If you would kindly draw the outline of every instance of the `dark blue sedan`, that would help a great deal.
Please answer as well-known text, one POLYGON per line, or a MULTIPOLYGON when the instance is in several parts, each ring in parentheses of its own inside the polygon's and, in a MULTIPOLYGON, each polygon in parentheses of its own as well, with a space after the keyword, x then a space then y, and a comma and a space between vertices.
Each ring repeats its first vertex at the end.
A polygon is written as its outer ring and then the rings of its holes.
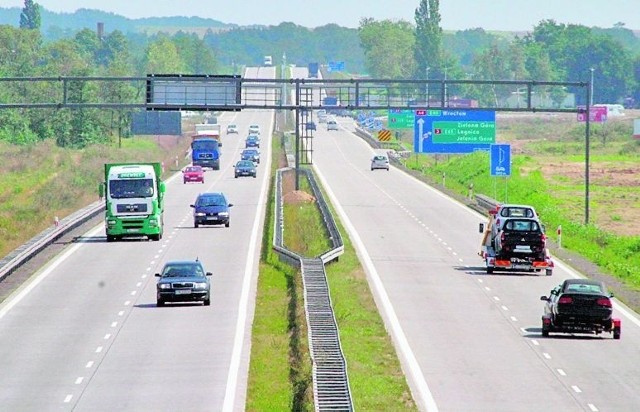
POLYGON ((256 167, 252 160, 239 160, 234 167, 235 169, 235 178, 242 176, 251 176, 255 178, 257 177, 256 167))
POLYGON ((252 136, 247 137, 245 141, 245 147, 248 148, 252 147, 253 148, 258 148, 260 147, 260 143, 258 138, 256 136, 250 135, 252 136))
POLYGON ((197 228, 201 225, 209 225, 224 224, 226 228, 230 226, 230 216, 229 209, 234 205, 228 202, 224 194, 220 192, 214 192, 212 193, 203 193, 199 194, 194 204, 190 205, 194 210, 193 214, 194 220, 194 227, 197 228))
POLYGON ((211 289, 209 277, 212 276, 212 272, 205 272, 201 262, 196 259, 195 261, 189 260, 176 260, 167 262, 160 273, 154 275, 159 278, 157 284, 157 306, 164 306, 166 302, 185 302, 202 301, 205 306, 209 306, 211 301, 211 289))

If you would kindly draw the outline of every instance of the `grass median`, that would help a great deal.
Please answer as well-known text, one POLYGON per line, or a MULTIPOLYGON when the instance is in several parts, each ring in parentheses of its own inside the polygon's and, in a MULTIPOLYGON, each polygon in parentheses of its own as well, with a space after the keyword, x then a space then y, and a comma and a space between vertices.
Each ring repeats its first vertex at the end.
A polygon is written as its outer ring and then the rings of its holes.
MULTIPOLYGON (((247 407, 248 411, 313 410, 311 367, 307 338, 307 329, 302 292, 302 280, 299 272, 280 262, 270 246, 273 235, 273 193, 271 193, 267 215, 253 329, 251 359, 247 407)), ((409 411, 417 410, 393 346, 370 292, 366 277, 348 237, 344 235, 345 251, 338 261, 330 264, 326 267, 331 296, 347 366, 354 406, 359 410, 409 411)), ((313 257, 329 249, 330 245, 317 205, 306 182, 302 179, 299 191, 293 190, 294 186, 290 181, 283 183, 285 235, 284 242, 288 249, 307 257, 313 257)), ((275 143, 273 164, 282 165, 282 153, 279 143, 275 143)), ((346 233, 338 221, 340 233, 346 233)))

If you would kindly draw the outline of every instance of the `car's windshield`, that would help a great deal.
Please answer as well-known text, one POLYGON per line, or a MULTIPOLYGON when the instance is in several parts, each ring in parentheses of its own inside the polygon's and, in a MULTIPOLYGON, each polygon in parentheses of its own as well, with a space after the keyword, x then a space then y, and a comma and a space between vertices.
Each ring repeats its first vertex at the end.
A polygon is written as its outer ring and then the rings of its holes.
POLYGON ((241 161, 237 163, 237 167, 253 167, 253 162, 249 161, 241 161))
POLYGON ((208 195, 206 196, 202 196, 198 198, 196 205, 199 206, 205 206, 203 207, 212 206, 226 206, 226 201, 223 195, 208 195))
POLYGON ((205 275, 201 265, 197 263, 177 263, 175 264, 167 264, 164 268, 162 273, 162 277, 204 277, 205 275))
POLYGON ((219 143, 215 140, 197 140, 192 143, 192 150, 198 151, 201 150, 217 150, 219 145, 219 143))
POLYGON ((154 194, 153 179, 124 179, 122 180, 111 180, 109 183, 109 193, 110 197, 115 199, 143 197, 152 197, 154 194))

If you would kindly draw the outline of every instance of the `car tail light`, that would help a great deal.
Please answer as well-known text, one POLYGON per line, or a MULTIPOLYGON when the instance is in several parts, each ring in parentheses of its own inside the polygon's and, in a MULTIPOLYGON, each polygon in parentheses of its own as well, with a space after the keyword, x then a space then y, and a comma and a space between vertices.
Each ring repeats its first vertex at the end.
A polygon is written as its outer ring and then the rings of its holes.
POLYGON ((567 296, 562 296, 564 297, 560 297, 558 301, 558 304, 569 304, 573 303, 573 299, 571 297, 567 296))
POLYGON ((598 298, 596 302, 597 305, 605 307, 612 307, 612 304, 610 299, 608 298, 598 298))
POLYGON ((500 220, 499 217, 496 221, 496 227, 500 228, 500 220))

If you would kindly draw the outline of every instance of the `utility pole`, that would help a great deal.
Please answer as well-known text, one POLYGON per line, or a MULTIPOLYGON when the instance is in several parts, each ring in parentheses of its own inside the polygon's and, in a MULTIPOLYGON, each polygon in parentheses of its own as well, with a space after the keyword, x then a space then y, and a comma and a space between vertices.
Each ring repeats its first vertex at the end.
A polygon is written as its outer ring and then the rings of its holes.
POLYGON ((590 86, 590 106, 593 106, 593 99, 594 81, 594 73, 595 69, 596 68, 592 67, 589 69, 591 73, 590 86))

